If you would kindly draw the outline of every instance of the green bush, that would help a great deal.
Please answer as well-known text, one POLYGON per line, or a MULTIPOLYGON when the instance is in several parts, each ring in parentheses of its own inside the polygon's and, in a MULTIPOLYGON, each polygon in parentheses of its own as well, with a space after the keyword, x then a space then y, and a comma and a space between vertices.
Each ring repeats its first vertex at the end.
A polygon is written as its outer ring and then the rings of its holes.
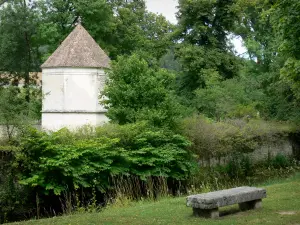
POLYGON ((226 164, 206 167, 200 167, 196 168, 194 172, 187 182, 186 187, 188 192, 193 193, 198 193, 207 192, 235 187, 240 186, 249 186, 256 185, 263 182, 263 183, 268 182, 277 178, 282 178, 287 177, 296 172, 299 172, 300 167, 297 163, 290 160, 286 157, 278 156, 272 159, 259 162, 255 163, 248 157, 245 155, 237 154, 230 157, 229 160, 226 164))
POLYGON ((268 163, 270 163, 268 164, 274 168, 278 169, 279 168, 285 168, 291 166, 292 164, 291 160, 286 156, 282 154, 278 153, 280 154, 277 154, 274 158, 270 159, 268 163))
POLYGON ((225 171, 228 175, 231 178, 238 179, 242 179, 247 177, 253 173, 253 164, 252 164, 250 159, 249 156, 242 154, 233 154, 230 158, 230 159, 226 166, 225 167, 225 171))
POLYGON ((122 126, 118 125, 108 125, 97 129, 89 128, 83 128, 74 133, 66 129, 51 133, 42 132, 35 129, 30 129, 26 132, 20 143, 20 149, 16 154, 18 165, 21 168, 20 173, 21 184, 27 185, 40 188, 47 194, 51 191, 58 195, 65 191, 78 189, 80 187, 84 188, 96 186, 99 191, 106 192, 109 188, 109 180, 113 177, 134 175, 145 181, 149 177, 162 177, 180 180, 188 177, 192 166, 191 156, 186 149, 190 144, 185 138, 170 131, 150 127, 145 124, 141 123, 139 124, 131 124, 122 126))
POLYGON ((17 154, 17 160, 22 167, 20 184, 32 186, 37 186, 47 192, 52 191, 56 194, 60 194, 64 191, 77 189, 79 187, 90 187, 94 185, 104 188, 106 187, 105 180, 108 180, 108 176, 128 172, 124 150, 116 146, 118 139, 98 138, 83 140, 70 139, 69 142, 64 143, 65 136, 72 134, 67 130, 64 129, 54 133, 49 134, 35 130, 31 130, 29 134, 24 137, 21 143, 21 149, 17 154))
POLYGON ((174 89, 176 78, 174 74, 164 69, 159 68, 149 64, 141 55, 135 54, 128 56, 122 56, 118 57, 117 61, 113 62, 111 70, 108 71, 108 80, 104 90, 100 95, 103 97, 101 101, 108 110, 107 115, 112 121, 121 124, 133 123, 146 120, 152 125, 160 127, 170 127, 172 128, 177 125, 177 121, 181 117, 183 110, 174 92, 174 89))
POLYGON ((245 120, 240 119, 232 120, 228 120, 220 122, 216 122, 202 116, 194 116, 184 120, 182 124, 182 134, 188 137, 192 143, 191 150, 197 155, 200 160, 210 161, 212 159, 218 159, 222 157, 227 157, 233 154, 249 153, 256 149, 260 144, 270 142, 294 132, 296 128, 288 123, 270 122, 255 119, 245 120))
POLYGON ((19 184, 15 176, 15 170, 13 167, 13 150, 9 149, 16 149, 13 147, 9 148, 9 146, 3 146, 3 149, 0 148, 0 225, 2 222, 6 222, 13 218, 17 219, 18 218, 23 218, 26 214, 30 213, 31 209, 28 205, 30 205, 28 200, 31 193, 27 188, 19 184))
POLYGON ((23 126, 27 124, 35 124, 41 118, 41 114, 42 98, 40 89, 28 88, 29 89, 15 87, 13 86, 9 86, 4 88, 0 86, 0 124, 5 126, 3 126, 5 133, 6 138, 11 142, 18 132, 17 131, 23 126), (26 102, 26 94, 29 94, 30 98, 30 102, 26 102))

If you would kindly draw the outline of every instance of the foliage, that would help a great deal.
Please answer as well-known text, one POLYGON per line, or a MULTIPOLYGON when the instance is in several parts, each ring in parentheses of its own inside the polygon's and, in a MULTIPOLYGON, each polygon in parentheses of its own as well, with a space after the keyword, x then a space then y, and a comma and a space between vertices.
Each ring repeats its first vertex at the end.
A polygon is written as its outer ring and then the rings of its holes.
POLYGON ((171 43, 168 37, 167 33, 171 32, 172 26, 163 16, 154 14, 147 11, 144 0, 133 1, 93 0, 86 4, 86 1, 80 0, 71 1, 53 0, 40 0, 36 6, 41 15, 43 22, 40 24, 38 33, 41 37, 40 41, 44 48, 43 56, 44 60, 56 49, 59 44, 71 31, 76 23, 80 20, 84 27, 90 32, 93 37, 102 48, 106 50, 112 59, 116 59, 118 55, 129 55, 135 51, 143 51, 155 58, 161 57, 171 43))
POLYGON ((233 154, 237 154, 251 152, 259 145, 267 141, 271 141, 287 134, 290 133, 296 132, 297 127, 290 124, 271 122, 265 122, 260 120, 250 119, 250 121, 244 120, 230 120, 219 122, 212 121, 202 116, 193 116, 195 117, 187 118, 183 123, 183 132, 193 143, 191 150, 198 155, 199 160, 204 160, 209 162, 212 158, 218 159, 225 156, 229 156, 233 154))
POLYGON ((60 133, 56 133, 48 137, 45 133, 41 133, 37 131, 33 131, 22 143, 23 148, 17 155, 17 159, 23 166, 22 178, 21 183, 27 185, 33 186, 38 186, 47 192, 53 190, 55 194, 59 194, 63 191, 69 189, 71 190, 80 187, 89 187, 93 185, 98 185, 100 190, 106 187, 105 181, 109 175, 119 174, 121 171, 126 174, 126 169, 121 165, 126 165, 123 159, 123 155, 122 150, 114 147, 116 140, 110 140, 105 138, 92 140, 80 140, 67 144, 61 143, 59 139, 60 133))
POLYGON ((275 157, 268 160, 268 164, 274 168, 278 169, 281 168, 286 168, 290 166, 292 166, 293 162, 290 158, 282 154, 277 154, 275 157))
POLYGON ((249 156, 243 154, 235 153, 231 155, 228 163, 225 168, 225 171, 231 179, 238 179, 245 178, 251 175, 253 175, 254 170, 253 167, 254 166, 251 162, 251 160, 249 156))
POLYGON ((259 0, 251 1, 239 0, 238 5, 240 8, 240 22, 237 24, 235 32, 243 38, 249 57, 257 62, 255 66, 249 67, 249 72, 260 76, 260 89, 264 92, 265 96, 262 102, 261 107, 262 115, 267 118, 298 121, 299 119, 299 112, 297 80, 297 61, 295 52, 297 48, 297 33, 297 15, 291 11, 296 10, 299 5, 298 1, 269 1, 259 0))
POLYGON ((135 54, 129 57, 119 57, 117 62, 112 63, 112 69, 108 73, 108 82, 102 94, 103 99, 102 101, 108 110, 107 116, 114 122, 121 124, 131 123, 144 120, 155 126, 163 126, 174 127, 177 119, 181 116, 181 107, 176 98, 172 90, 174 85, 175 77, 173 74, 164 69, 151 68, 145 60, 136 54, 135 54))
POLYGON ((231 78, 237 75, 238 67, 238 61, 231 50, 231 47, 228 43, 228 34, 233 31, 234 23, 237 17, 235 6, 235 1, 231 0, 222 1, 218 0, 211 1, 205 0, 194 0, 190 1, 186 0, 181 0, 179 3, 179 11, 177 15, 179 22, 177 29, 174 34, 175 38, 181 41, 181 44, 178 46, 177 55, 182 65, 183 71, 181 78, 181 90, 192 98, 194 89, 205 87, 206 83, 204 77, 216 72, 222 79, 226 79, 231 78))
POLYGON ((175 58, 175 53, 173 48, 172 48, 164 55, 163 55, 159 61, 159 64, 161 68, 164 68, 174 72, 180 72, 181 70, 181 65, 178 60, 178 59, 175 58))
POLYGON ((243 0, 238 0, 237 5, 239 9, 239 16, 240 20, 238 24, 236 24, 235 33, 243 38, 245 46, 247 47, 247 52, 251 60, 254 60, 258 62, 257 68, 261 71, 265 72, 271 69, 272 62, 276 59, 275 51, 276 53, 276 43, 277 39, 274 35, 274 29, 271 23, 269 10, 272 6, 274 4, 273 1, 256 0, 251 1, 243 0))
POLYGON ((114 12, 114 27, 112 31, 112 44, 113 48, 110 52, 111 59, 116 59, 118 55, 129 55, 135 52, 144 52, 153 58, 158 59, 166 52, 168 47, 172 44, 169 35, 173 29, 173 25, 169 22, 161 15, 157 15, 146 10, 146 5, 144 0, 131 1, 115 0, 111 0, 111 5, 114 12))
POLYGON ((248 74, 242 75, 238 77, 222 81, 218 74, 212 72, 206 79, 207 84, 205 88, 195 90, 195 95, 194 104, 199 112, 201 112, 207 116, 216 120, 227 118, 237 118, 250 117, 254 118, 258 117, 258 116, 263 99, 264 95, 263 91, 260 88, 260 84, 255 77, 248 74))
POLYGON ((125 176, 134 175, 144 179, 158 176, 176 179, 185 179, 189 174, 190 168, 192 165, 190 156, 185 149, 190 143, 180 135, 176 135, 171 132, 148 127, 144 125, 135 124, 123 126, 111 125, 100 128, 93 135, 88 138, 74 134, 66 129, 56 132, 48 134, 34 129, 26 131, 20 145, 21 150, 16 153, 16 157, 20 171, 20 176, 22 184, 40 188, 46 193, 52 191, 58 195, 64 191, 95 186, 99 191, 106 192, 109 187, 109 178, 116 176, 125 176))
POLYGON ((289 57, 294 57, 299 60, 299 50, 300 42, 298 38, 295 37, 300 34, 300 29, 298 25, 299 20, 299 16, 297 13, 300 8, 300 3, 296 0, 282 0, 276 2, 271 10, 272 22, 280 41, 279 45, 279 49, 281 52, 289 57))
POLYGON ((0 124, 5 126, 6 135, 9 140, 12 140, 17 128, 19 128, 23 125, 33 123, 39 120, 40 118, 41 105, 41 101, 40 90, 32 89, 27 92, 27 89, 15 87, 8 87, 6 88, 0 88, 0 95, 1 96, 0 103, 0 124), (31 101, 29 103, 25 99, 25 95, 30 94, 31 101))
POLYGON ((14 175, 15 171, 12 164, 13 152, 8 149, 13 149, 13 146, 7 146, 0 150, 0 192, 0 223, 10 221, 13 217, 16 219, 21 219, 26 214, 31 211, 32 205, 30 204, 31 207, 28 207, 28 198, 31 193, 27 188, 17 183, 14 175))
MULTIPOLYGON (((238 212, 238 206, 236 205, 220 209, 220 212, 224 215, 221 220, 216 220, 196 218, 192 217, 192 209, 184 204, 186 200, 186 196, 175 198, 169 198, 161 199, 155 202, 144 201, 140 202, 134 202, 126 206, 109 208, 104 210, 100 213, 87 213, 68 216, 50 218, 42 220, 21 221, 15 225, 38 225, 61 224, 61 225, 76 224, 88 225, 91 224, 102 224, 109 223, 113 225, 121 224, 130 224, 134 225, 147 224, 153 224, 154 219, 158 223, 163 225, 170 224, 170 220, 175 225, 187 224, 194 225, 200 224, 205 225, 213 225, 222 224, 226 225, 233 224, 246 224, 259 225, 263 224, 267 221, 274 225, 287 224, 297 224, 300 217, 296 210, 300 208, 299 193, 300 178, 299 173, 278 179, 266 179, 254 185, 266 189, 268 197, 263 200, 263 207, 259 210, 251 210, 247 212, 238 212), (289 212, 290 215, 281 215, 289 212)), ((190 194, 199 194, 200 192, 190 194)), ((222 189, 221 185, 219 188, 222 189)))
MULTIPOLYGON (((14 0, 6 3, 0 10, 0 61, 1 61, 0 68, 0 72, 8 74, 8 80, 0 80, 2 84, 11 81, 18 83, 22 78, 25 88, 29 88, 29 86, 32 82, 29 73, 39 70, 40 61, 38 49, 39 45, 35 40, 37 35, 37 31, 36 27, 39 22, 39 18, 32 3, 21 0, 14 0)), ((26 95, 26 100, 30 101, 30 94, 28 91, 26 95)))
POLYGON ((89 4, 86 4, 86 1, 80 0, 71 1, 69 0, 40 0, 36 2, 36 7, 42 20, 37 29, 38 29, 39 39, 43 61, 44 61, 48 58, 64 39, 72 30, 75 24, 82 19, 82 23, 95 39, 104 49, 110 49, 110 44, 107 40, 111 39, 111 31, 113 24, 113 13, 109 6, 105 0, 97 0, 89 1, 89 4))

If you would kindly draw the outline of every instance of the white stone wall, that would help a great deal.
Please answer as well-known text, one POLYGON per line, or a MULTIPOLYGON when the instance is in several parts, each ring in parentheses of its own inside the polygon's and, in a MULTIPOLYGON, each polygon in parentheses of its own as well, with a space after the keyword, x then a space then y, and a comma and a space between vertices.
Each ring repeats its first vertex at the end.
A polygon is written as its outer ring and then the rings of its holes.
POLYGON ((104 113, 71 113, 67 112, 69 113, 43 113, 42 116, 42 125, 43 129, 55 131, 60 129, 64 127, 66 127, 72 130, 81 127, 85 125, 97 126, 102 125, 110 120, 106 117, 104 113))
POLYGON ((104 88, 106 76, 104 70, 95 68, 43 68, 42 84, 44 99, 43 98, 42 120, 42 126, 44 129, 55 130, 65 127, 74 128, 87 124, 94 125, 100 125, 109 120, 105 116, 106 111, 103 106, 99 104, 99 94, 104 88))

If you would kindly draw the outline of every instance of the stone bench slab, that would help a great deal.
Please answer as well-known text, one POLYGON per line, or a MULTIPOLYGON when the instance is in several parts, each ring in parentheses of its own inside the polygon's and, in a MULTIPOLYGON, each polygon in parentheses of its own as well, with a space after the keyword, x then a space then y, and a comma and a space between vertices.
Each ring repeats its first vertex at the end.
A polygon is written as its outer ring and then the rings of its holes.
POLYGON ((193 195, 187 197, 187 206, 192 207, 195 209, 216 209, 223 206, 231 205, 239 203, 251 202, 252 201, 259 200, 263 198, 266 198, 266 190, 262 188, 248 187, 237 187, 239 188, 234 188, 225 190, 217 191, 203 194, 193 195))

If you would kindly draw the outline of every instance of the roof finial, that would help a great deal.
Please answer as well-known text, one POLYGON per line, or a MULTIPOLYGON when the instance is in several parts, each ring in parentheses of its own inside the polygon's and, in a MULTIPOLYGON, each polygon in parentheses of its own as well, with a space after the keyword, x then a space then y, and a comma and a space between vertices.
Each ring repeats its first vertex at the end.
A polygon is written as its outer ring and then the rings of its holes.
POLYGON ((78 16, 77 18, 76 25, 81 25, 82 24, 82 20, 81 16, 78 16))

